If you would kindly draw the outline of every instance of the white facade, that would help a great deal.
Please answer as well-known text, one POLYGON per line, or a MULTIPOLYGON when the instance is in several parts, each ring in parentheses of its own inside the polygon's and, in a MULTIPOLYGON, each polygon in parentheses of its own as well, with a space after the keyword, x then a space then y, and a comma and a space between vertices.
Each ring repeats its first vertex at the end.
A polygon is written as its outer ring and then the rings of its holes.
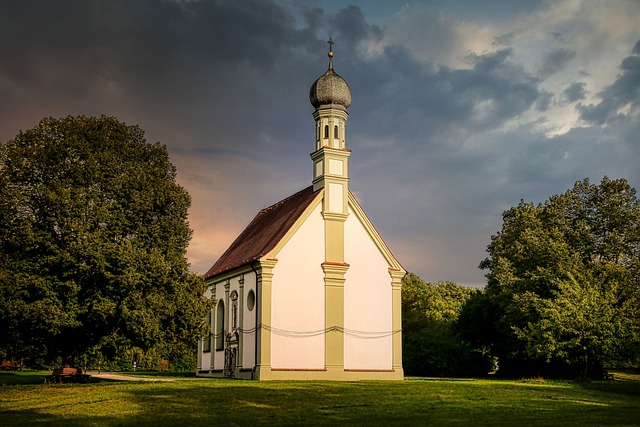
POLYGON ((271 366, 275 369, 324 369, 324 334, 320 332, 325 329, 324 308, 324 274, 321 267, 324 257, 324 225, 319 203, 307 219, 284 246, 275 256, 279 260, 273 268, 271 334, 271 366))
POLYGON ((345 369, 392 370, 392 340, 394 331, 392 324, 392 295, 391 280, 389 276, 389 265, 359 217, 350 209, 348 218, 345 225, 345 259, 349 266, 345 276, 345 307, 344 311, 345 343, 345 354, 344 365, 345 369))
POLYGON ((355 200, 351 197, 344 229, 344 257, 347 265, 344 286, 343 331, 329 331, 326 322, 325 274, 321 265, 325 260, 325 223, 322 212, 322 198, 318 197, 283 240, 266 257, 273 263, 270 300, 263 302, 269 305, 270 323, 260 322, 258 276, 251 265, 242 267, 219 278, 211 278, 209 295, 218 302, 211 315, 212 342, 208 351, 203 339, 198 348, 198 371, 200 376, 248 378, 259 378, 256 361, 261 347, 261 334, 269 333, 270 341, 268 370, 285 379, 288 374, 303 373, 303 378, 321 378, 326 369, 326 334, 341 333, 343 341, 343 370, 352 373, 394 373, 399 363, 394 364, 394 336, 400 333, 393 321, 393 280, 389 270, 398 267, 376 232, 372 235, 372 226, 355 200), (218 314, 224 311, 223 326, 218 314))

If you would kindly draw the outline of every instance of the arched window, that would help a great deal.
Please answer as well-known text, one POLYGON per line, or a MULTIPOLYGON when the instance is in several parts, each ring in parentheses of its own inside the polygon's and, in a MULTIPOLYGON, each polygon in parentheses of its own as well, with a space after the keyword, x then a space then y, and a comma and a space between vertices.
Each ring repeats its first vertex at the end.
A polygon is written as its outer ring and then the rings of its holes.
POLYGON ((325 125, 324 130, 324 138, 327 139, 329 138, 329 126, 327 125, 325 125))
POLYGON ((216 332, 215 334, 216 350, 224 350, 225 329, 224 325, 225 321, 225 311, 224 302, 221 300, 219 300, 216 309, 216 332))
POLYGON ((210 310, 205 320, 206 324, 206 333, 203 339, 203 352, 210 352, 211 350, 212 338, 211 330, 212 331, 211 327, 211 323, 212 317, 211 312, 210 310))
POLYGON ((232 303, 231 310, 232 317, 231 321, 232 329, 235 330, 238 326, 237 318, 238 316, 238 307, 237 303, 238 297, 238 293, 234 290, 231 295, 231 299, 232 303))
POLYGON ((337 125, 335 126, 334 127, 334 138, 338 139, 339 137, 339 130, 337 125))

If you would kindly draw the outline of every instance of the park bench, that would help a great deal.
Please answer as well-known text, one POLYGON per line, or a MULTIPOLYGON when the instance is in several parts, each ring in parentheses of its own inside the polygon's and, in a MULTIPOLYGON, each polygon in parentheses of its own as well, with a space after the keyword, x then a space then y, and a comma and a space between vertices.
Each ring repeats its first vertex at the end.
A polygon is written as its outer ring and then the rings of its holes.
POLYGON ((614 374, 612 373, 607 372, 603 372, 603 376, 605 380, 614 380, 614 374))
POLYGON ((81 368, 67 367, 53 369, 52 375, 48 376, 45 381, 49 380, 54 383, 60 383, 68 381, 71 382, 86 382, 90 375, 83 374, 81 368))
POLYGON ((19 370, 20 366, 15 362, 11 361, 3 361, 0 365, 0 370, 5 371, 12 371, 19 370))

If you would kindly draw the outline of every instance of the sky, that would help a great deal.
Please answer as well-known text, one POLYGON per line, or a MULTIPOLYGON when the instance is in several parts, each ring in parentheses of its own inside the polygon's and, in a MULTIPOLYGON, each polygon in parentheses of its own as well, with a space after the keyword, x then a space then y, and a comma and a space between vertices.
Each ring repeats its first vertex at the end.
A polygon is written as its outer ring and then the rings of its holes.
POLYGON ((597 184, 604 176, 627 179, 634 188, 640 188, 640 0, 501 1, 451 0, 390 1, 386 0, 219 0, 99 0, 0 0, 0 142, 6 142, 46 117, 109 115, 145 130, 148 141, 166 144, 180 181, 193 198, 188 220, 194 233, 187 254, 193 272, 205 273, 259 210, 311 185, 315 128, 308 96, 310 85, 328 69, 327 38, 334 39, 334 68, 352 88, 347 137, 350 159, 350 188, 402 266, 429 282, 447 281, 478 287, 487 281, 478 265, 487 256, 486 247, 502 225, 502 213, 522 200, 539 204, 586 178, 597 184))

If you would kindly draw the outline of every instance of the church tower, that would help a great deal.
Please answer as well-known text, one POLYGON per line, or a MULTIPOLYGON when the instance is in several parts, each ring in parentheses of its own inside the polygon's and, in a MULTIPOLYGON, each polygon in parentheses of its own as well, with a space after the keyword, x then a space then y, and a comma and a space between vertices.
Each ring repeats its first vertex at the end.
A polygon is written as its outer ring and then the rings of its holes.
MULTIPOLYGON (((310 101, 315 109, 314 114, 316 133, 315 151, 311 155, 314 173, 313 190, 325 189, 322 205, 322 214, 324 221, 325 261, 322 265, 325 284, 325 329, 335 328, 339 331, 344 328, 344 293, 345 275, 350 267, 345 261, 345 225, 348 215, 349 188, 348 163, 350 152, 346 147, 346 124, 348 117, 347 108, 351 105, 352 96, 351 91, 345 80, 334 71, 332 46, 333 41, 329 38, 329 66, 326 72, 312 84, 309 95, 310 101)), ((326 369, 340 371, 344 369, 344 338, 342 333, 327 334, 325 351, 326 369)))
POLYGON ((405 272, 365 213, 359 202, 349 190, 349 158, 351 153, 346 144, 346 126, 352 95, 348 83, 334 71, 332 43, 329 39, 329 68, 310 87, 309 98, 314 109, 315 145, 311 156, 313 167, 312 183, 296 193, 260 211, 204 276, 208 287, 205 295, 217 302, 207 318, 208 331, 198 344, 197 375, 207 377, 228 377, 263 380, 403 380, 402 355, 401 282, 405 272))
POLYGON ((346 124, 348 117, 347 108, 351 105, 352 96, 351 91, 345 80, 334 71, 333 62, 332 40, 329 39, 329 66, 326 72, 312 84, 309 95, 310 101, 315 108, 313 115, 316 129, 316 151, 311 154, 314 167, 313 191, 323 188, 330 193, 324 211, 336 214, 346 214, 346 205, 348 190, 348 159, 351 151, 346 148, 346 124))

